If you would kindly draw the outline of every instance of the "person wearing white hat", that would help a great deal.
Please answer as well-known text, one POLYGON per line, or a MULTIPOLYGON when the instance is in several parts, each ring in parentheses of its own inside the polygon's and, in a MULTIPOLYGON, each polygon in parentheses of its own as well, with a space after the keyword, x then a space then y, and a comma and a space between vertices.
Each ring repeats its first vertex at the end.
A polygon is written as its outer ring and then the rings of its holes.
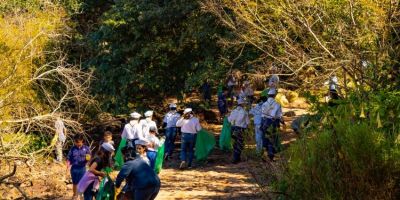
POLYGON ((262 123, 260 129, 262 131, 263 135, 263 146, 267 148, 268 154, 269 159, 273 162, 275 150, 274 145, 277 141, 277 131, 276 131, 282 121, 282 109, 280 104, 275 101, 275 98, 277 93, 276 89, 272 88, 268 91, 268 97, 267 101, 263 103, 262 108, 262 123), (272 128, 273 126, 271 134, 268 130, 268 128, 272 126, 272 128), (265 136, 267 135, 268 137, 265 136))
POLYGON ((154 112, 151 110, 149 110, 144 113, 144 114, 146 118, 141 120, 140 121, 139 123, 141 124, 144 137, 147 138, 149 135, 149 131, 150 127, 155 127, 157 130, 157 125, 155 121, 152 120, 152 117, 154 112))
POLYGON ((149 143, 148 142, 147 149, 147 156, 150 161, 150 165, 154 170, 155 166, 155 160, 156 162, 158 148, 161 146, 161 143, 157 136, 156 137, 157 131, 155 127, 150 127, 148 137, 146 138, 149 143))
POLYGON ((181 116, 177 111, 177 105, 172 103, 169 106, 170 111, 166 114, 163 120, 163 126, 165 129, 165 137, 166 135, 165 144, 165 154, 164 158, 167 160, 172 155, 174 148, 174 144, 176 136, 177 131, 176 124, 178 120, 181 116))
POLYGON ((183 116, 178 120, 176 125, 177 127, 181 127, 182 136, 181 141, 181 160, 180 169, 182 169, 186 168, 186 164, 187 162, 187 167, 191 168, 192 163, 194 156, 194 149, 196 141, 197 132, 201 130, 202 128, 201 126, 198 118, 194 117, 193 113, 191 108, 186 108, 183 113, 183 116))
POLYGON ((238 99, 237 103, 238 105, 230 114, 227 120, 231 123, 232 127, 232 137, 234 140, 234 144, 233 146, 234 150, 232 163, 236 164, 236 163, 240 162, 240 159, 241 153, 244 147, 244 142, 243 133, 245 129, 246 129, 250 122, 250 120, 247 112, 244 107, 246 103, 247 102, 242 99, 238 99))
POLYGON ((84 197, 85 200, 87 199, 91 199, 95 196, 94 189, 98 189, 99 177, 105 177, 106 173, 101 171, 104 169, 112 166, 112 154, 113 156, 115 150, 113 146, 109 143, 103 143, 100 147, 93 159, 90 161, 89 165, 89 169, 78 183, 78 191, 79 193, 83 193, 84 197))
POLYGON ((136 151, 138 155, 139 157, 140 155, 140 159, 142 159, 144 161, 150 166, 150 161, 147 156, 146 151, 147 153, 147 145, 150 143, 146 140, 140 139, 136 140, 135 141, 135 145, 136 151))
POLYGON ((134 143, 133 145, 134 140, 139 139, 145 139, 145 137, 143 133, 142 126, 143 125, 139 124, 139 120, 141 116, 139 113, 135 112, 134 112, 130 114, 130 121, 124 127, 121 137, 122 139, 126 139, 127 141, 127 145, 131 147, 134 147, 134 143))

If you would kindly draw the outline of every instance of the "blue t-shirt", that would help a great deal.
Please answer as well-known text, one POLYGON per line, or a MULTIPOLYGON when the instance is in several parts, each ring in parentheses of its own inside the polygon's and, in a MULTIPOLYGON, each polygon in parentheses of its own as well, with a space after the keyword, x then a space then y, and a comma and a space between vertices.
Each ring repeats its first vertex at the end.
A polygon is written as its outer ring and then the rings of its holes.
POLYGON ((90 156, 90 149, 88 146, 84 145, 80 148, 79 148, 75 146, 72 147, 69 152, 67 158, 72 166, 73 167, 85 167, 86 163, 87 163, 86 156, 88 153, 90 156))

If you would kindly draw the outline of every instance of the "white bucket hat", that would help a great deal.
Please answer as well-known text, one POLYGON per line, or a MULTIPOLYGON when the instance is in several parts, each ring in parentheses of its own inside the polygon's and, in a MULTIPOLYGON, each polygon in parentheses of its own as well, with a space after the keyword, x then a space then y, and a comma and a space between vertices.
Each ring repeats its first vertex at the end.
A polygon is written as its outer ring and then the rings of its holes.
POLYGON ((141 116, 139 113, 135 112, 134 112, 130 114, 131 117, 135 119, 139 119, 141 116))
POLYGON ((142 145, 147 146, 149 142, 145 140, 140 139, 135 141, 135 145, 142 145))
POLYGON ((183 113, 184 114, 188 114, 186 113, 192 112, 192 108, 186 108, 183 113))
POLYGON ((176 108, 178 106, 176 104, 172 103, 170 105, 169 103, 169 108, 176 108))
POLYGON ((145 117, 149 117, 153 116, 153 113, 155 113, 151 110, 149 110, 144 113, 145 117))

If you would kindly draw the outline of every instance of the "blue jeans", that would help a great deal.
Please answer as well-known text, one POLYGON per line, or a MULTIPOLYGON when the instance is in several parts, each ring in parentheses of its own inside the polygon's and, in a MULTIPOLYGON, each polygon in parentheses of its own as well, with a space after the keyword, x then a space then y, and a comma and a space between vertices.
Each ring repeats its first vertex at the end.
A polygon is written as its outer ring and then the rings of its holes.
POLYGON ((155 164, 157 156, 157 152, 155 151, 148 150, 146 153, 148 158, 150 162, 150 165, 152 169, 155 169, 155 164))
POLYGON ((168 128, 167 128, 165 133, 166 137, 165 144, 165 153, 170 156, 171 155, 172 155, 174 148, 174 144, 177 130, 176 127, 170 127, 168 128))
POLYGON ((258 152, 262 152, 263 144, 263 134, 260 128, 261 128, 261 125, 255 125, 255 135, 256 147, 256 151, 258 152))
POLYGON ((196 138, 197 134, 186 133, 182 133, 181 144, 181 161, 186 161, 188 162, 188 166, 191 166, 193 160, 194 154, 194 149, 196 141, 196 138), (187 154, 188 156, 188 161, 187 158, 187 154))

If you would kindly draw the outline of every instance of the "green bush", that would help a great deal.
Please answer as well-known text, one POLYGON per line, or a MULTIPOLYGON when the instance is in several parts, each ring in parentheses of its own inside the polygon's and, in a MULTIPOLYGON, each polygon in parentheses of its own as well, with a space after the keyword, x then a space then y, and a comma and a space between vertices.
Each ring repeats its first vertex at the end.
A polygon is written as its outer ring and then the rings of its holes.
POLYGON ((284 178, 277 186, 281 191, 286 193, 293 199, 395 199, 399 194, 400 150, 400 144, 398 140, 399 126, 393 118, 400 114, 398 94, 393 92, 383 92, 379 94, 371 94, 366 98, 359 98, 352 96, 346 100, 340 101, 338 107, 328 107, 320 104, 315 107, 320 115, 325 119, 311 121, 311 128, 305 130, 304 136, 287 150, 288 164, 284 178), (360 117, 361 107, 366 112, 366 118, 360 117), (377 116, 379 112, 381 120, 382 127, 378 126, 377 116))

